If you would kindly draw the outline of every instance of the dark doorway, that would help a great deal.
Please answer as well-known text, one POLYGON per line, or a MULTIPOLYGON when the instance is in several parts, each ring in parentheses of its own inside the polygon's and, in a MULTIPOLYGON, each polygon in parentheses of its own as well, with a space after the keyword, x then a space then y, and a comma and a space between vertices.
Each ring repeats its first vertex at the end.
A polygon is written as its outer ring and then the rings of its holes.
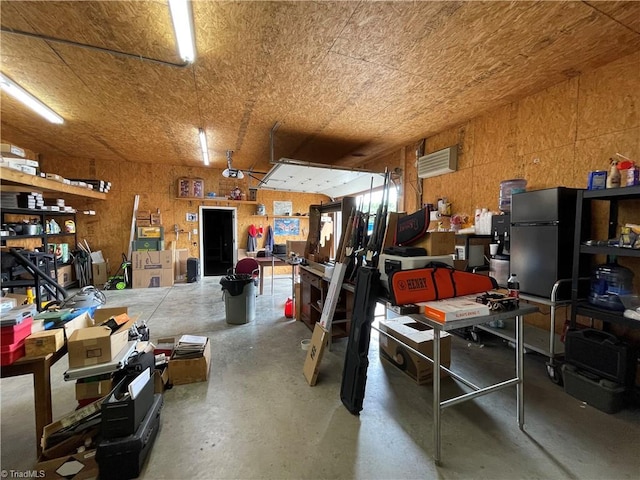
POLYGON ((203 210, 202 217, 204 266, 203 268, 204 276, 214 276, 226 274, 229 269, 233 267, 234 251, 234 243, 233 220, 234 210, 212 208, 203 210))

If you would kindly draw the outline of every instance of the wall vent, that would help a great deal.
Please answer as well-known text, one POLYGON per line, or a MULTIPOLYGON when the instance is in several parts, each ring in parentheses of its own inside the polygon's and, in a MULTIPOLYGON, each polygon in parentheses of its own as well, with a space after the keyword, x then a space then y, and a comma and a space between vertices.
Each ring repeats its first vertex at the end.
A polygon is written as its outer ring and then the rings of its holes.
POLYGON ((448 173, 455 172, 457 169, 457 157, 458 145, 452 146, 424 156, 419 158, 417 168, 419 178, 428 178, 437 176, 448 173))

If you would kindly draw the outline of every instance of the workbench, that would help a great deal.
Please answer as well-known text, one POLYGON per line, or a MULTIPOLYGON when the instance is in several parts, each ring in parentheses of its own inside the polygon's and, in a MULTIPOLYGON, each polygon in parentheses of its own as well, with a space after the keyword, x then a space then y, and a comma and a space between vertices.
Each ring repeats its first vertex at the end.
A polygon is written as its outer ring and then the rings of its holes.
POLYGON ((50 372, 51 366, 63 357, 67 352, 66 345, 55 353, 39 357, 24 357, 19 359, 11 365, 4 366, 0 368, 1 378, 12 377, 28 374, 33 374, 34 390, 34 399, 37 458, 42 453, 41 439, 44 427, 53 422, 50 372))
POLYGON ((434 334, 433 353, 433 358, 428 357, 402 342, 398 339, 379 329, 375 324, 371 327, 381 334, 390 337, 418 356, 433 364, 433 423, 434 459, 439 466, 441 459, 441 412, 446 408, 508 387, 515 386, 517 399, 516 410, 516 418, 519 427, 522 431, 524 424, 523 365, 524 350, 523 343, 523 319, 525 315, 538 311, 537 306, 521 304, 519 308, 515 310, 500 312, 492 312, 488 315, 469 318, 443 323, 420 314, 414 314, 408 315, 418 322, 424 324, 433 329, 434 334), (515 317, 515 377, 484 387, 480 387, 440 364, 440 336, 442 332, 483 324, 492 321, 505 320, 515 317), (441 370, 447 372, 451 377, 469 387, 472 391, 462 395, 445 400, 441 400, 440 375, 435 373, 441 370))

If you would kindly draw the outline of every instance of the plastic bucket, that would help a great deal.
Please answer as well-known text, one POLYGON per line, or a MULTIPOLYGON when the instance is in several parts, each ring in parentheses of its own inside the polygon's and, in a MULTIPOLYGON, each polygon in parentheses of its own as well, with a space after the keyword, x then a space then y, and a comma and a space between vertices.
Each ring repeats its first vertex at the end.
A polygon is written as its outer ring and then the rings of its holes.
POLYGON ((526 191, 527 179, 511 179, 500 182, 499 207, 500 211, 505 212, 511 212, 511 204, 512 194, 519 193, 526 191))

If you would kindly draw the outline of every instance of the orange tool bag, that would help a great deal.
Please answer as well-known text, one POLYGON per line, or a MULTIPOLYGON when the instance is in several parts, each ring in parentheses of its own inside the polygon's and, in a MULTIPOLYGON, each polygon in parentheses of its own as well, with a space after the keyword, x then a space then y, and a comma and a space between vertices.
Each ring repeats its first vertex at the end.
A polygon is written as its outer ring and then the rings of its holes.
POLYGON ((405 270, 398 270, 391 273, 389 277, 389 288, 392 305, 398 305, 437 300, 483 292, 498 288, 497 282, 494 278, 484 275, 457 270, 446 264, 433 261, 424 268, 405 270))

